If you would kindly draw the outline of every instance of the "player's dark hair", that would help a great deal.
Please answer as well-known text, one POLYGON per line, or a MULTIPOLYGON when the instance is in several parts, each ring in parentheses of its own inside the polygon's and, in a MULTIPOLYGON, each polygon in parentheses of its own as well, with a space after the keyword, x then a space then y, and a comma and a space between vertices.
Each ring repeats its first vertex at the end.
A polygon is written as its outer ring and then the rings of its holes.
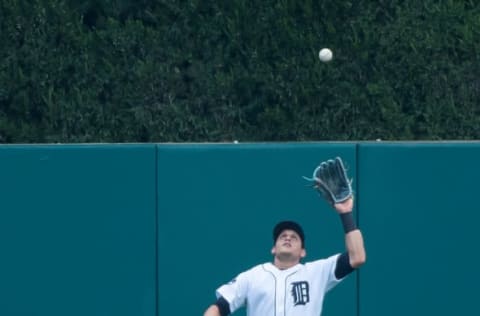
POLYGON ((275 244, 280 234, 285 230, 291 230, 296 232, 300 237, 302 244, 302 248, 306 247, 305 246, 305 236, 302 227, 297 223, 293 221, 283 221, 276 224, 276 225, 273 230, 273 240, 274 244, 275 244))

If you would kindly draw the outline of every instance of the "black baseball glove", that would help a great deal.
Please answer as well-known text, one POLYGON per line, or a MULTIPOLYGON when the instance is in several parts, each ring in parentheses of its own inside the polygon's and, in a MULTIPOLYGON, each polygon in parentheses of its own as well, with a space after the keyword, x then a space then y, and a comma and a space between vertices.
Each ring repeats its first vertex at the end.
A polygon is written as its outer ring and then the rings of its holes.
POLYGON ((320 163, 320 165, 314 170, 312 178, 303 177, 307 180, 313 182, 312 186, 327 200, 327 202, 333 206, 338 203, 342 203, 354 195, 351 186, 352 180, 348 179, 346 170, 340 157, 336 157, 334 160, 330 159, 320 163))

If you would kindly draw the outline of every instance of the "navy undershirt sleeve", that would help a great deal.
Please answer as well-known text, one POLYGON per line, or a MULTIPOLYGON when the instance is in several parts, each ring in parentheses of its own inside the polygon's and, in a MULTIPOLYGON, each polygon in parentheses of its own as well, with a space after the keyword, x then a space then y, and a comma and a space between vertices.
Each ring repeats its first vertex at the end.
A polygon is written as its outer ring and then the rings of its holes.
POLYGON ((230 309, 228 301, 224 298, 223 297, 219 297, 215 303, 215 304, 218 308, 221 316, 226 316, 230 314, 230 309))
POLYGON ((341 279, 349 274, 355 270, 350 264, 349 257, 348 253, 346 252, 344 253, 343 253, 337 258, 337 262, 335 270, 335 276, 337 279, 341 279))

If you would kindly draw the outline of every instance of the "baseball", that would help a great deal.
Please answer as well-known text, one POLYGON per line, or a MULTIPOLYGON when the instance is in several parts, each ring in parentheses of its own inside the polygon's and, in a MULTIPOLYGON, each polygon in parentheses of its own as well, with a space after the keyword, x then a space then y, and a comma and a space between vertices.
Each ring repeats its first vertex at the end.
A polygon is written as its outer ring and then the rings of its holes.
POLYGON ((322 62, 328 62, 332 60, 333 55, 332 51, 328 48, 322 48, 319 53, 319 57, 322 62))

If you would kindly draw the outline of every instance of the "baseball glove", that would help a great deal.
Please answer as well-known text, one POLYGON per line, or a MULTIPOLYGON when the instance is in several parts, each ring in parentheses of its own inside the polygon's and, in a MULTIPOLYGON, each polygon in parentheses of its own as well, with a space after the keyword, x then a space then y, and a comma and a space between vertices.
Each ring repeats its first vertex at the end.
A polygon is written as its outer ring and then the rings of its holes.
POLYGON ((348 179, 346 170, 340 157, 336 157, 335 160, 331 159, 320 163, 320 165, 314 170, 312 178, 303 177, 307 180, 313 182, 312 187, 318 191, 326 200, 329 204, 334 205, 345 201, 354 195, 351 186, 352 180, 348 179))

